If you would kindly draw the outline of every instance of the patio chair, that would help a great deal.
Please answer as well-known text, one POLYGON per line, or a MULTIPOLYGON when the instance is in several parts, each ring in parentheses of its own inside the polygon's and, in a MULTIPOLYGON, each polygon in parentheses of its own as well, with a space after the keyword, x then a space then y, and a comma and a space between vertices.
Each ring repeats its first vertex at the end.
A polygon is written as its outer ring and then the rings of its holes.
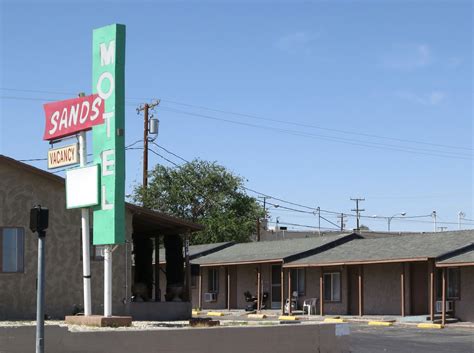
POLYGON ((315 315, 316 313, 316 308, 318 304, 318 298, 309 298, 305 300, 304 299, 303 308, 303 312, 306 312, 307 309, 307 315, 315 315))

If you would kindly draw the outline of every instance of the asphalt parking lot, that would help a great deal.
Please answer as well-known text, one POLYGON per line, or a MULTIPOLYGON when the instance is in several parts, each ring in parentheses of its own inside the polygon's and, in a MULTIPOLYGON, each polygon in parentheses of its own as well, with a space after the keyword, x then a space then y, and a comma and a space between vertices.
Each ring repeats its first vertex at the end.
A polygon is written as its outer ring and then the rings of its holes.
POLYGON ((366 324, 351 324, 351 337, 350 341, 351 353, 457 353, 474 353, 474 330, 449 327, 441 330, 425 329, 420 329, 413 327, 400 326, 384 327, 367 326, 366 324))

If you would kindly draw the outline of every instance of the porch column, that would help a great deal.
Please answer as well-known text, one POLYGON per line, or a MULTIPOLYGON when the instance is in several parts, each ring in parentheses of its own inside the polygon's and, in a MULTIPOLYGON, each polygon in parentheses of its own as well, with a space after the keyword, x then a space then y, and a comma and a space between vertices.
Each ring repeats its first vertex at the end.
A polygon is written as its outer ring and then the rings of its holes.
POLYGON ((358 302, 359 312, 359 316, 363 316, 364 310, 363 306, 364 302, 363 297, 363 265, 359 265, 358 274, 358 302))
POLYGON ((257 265, 257 311, 260 311, 261 305, 261 269, 261 265, 257 265))
POLYGON ((155 291, 154 300, 157 302, 161 301, 160 277, 160 266, 159 247, 160 241, 158 236, 157 235, 154 239, 155 262, 154 267, 154 273, 155 291))
POLYGON ((447 268, 443 267, 442 274, 442 321, 442 325, 445 325, 446 323, 446 269, 447 268))
POLYGON ((400 275, 400 279, 401 289, 400 287, 401 293, 401 316, 404 317, 405 315, 405 266, 403 262, 401 265, 402 267, 400 275))
POLYGON ((281 270, 281 287, 280 285, 281 293, 281 313, 283 316, 284 312, 284 270, 282 265, 281 270))
POLYGON ((186 290, 185 295, 187 301, 192 302, 191 285, 191 269, 189 255, 189 229, 184 236, 185 258, 185 284, 186 282, 185 289, 186 290))
POLYGON ((292 311, 292 301, 291 284, 291 268, 289 268, 288 271, 288 298, 289 302, 288 313, 286 314, 291 315, 292 311))
POLYGON ((324 314, 324 284, 323 267, 321 267, 320 270, 320 279, 319 277, 320 291, 319 295, 320 297, 320 315, 323 316, 324 314))
POLYGON ((230 267, 228 266, 226 267, 227 277, 227 309, 230 311, 230 278, 230 267))
POLYGON ((430 309, 430 320, 434 322, 435 300, 435 266, 434 261, 430 261, 429 265, 430 267, 429 273, 430 293, 430 303, 429 301, 430 309))
POLYGON ((198 298, 198 303, 199 309, 202 309, 202 269, 201 265, 199 269, 198 286, 198 293, 199 291, 198 298))

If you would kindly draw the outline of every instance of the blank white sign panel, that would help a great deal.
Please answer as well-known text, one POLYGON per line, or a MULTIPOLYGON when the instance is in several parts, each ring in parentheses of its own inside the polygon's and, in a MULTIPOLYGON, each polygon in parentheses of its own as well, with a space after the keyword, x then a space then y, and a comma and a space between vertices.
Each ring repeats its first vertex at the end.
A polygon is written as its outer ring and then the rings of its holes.
POLYGON ((100 204, 99 203, 99 192, 98 188, 99 182, 99 170, 97 165, 96 165, 74 169, 66 171, 66 201, 68 209, 77 208, 81 208, 100 204))

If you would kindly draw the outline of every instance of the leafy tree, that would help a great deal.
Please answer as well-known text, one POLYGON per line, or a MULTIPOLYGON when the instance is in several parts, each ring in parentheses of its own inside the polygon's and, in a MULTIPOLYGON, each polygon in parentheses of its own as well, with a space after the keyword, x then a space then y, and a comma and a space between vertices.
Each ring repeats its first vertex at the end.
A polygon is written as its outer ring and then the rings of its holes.
POLYGON ((206 230, 194 234, 190 239, 192 244, 211 243, 226 241, 247 242, 256 229, 256 221, 258 217, 263 217, 263 208, 257 203, 256 199, 247 195, 243 189, 243 179, 216 163, 197 159, 178 167, 169 167, 157 165, 149 176, 148 188, 136 187, 134 194, 134 200, 140 203, 145 207, 170 214, 179 217, 204 225, 206 230))

